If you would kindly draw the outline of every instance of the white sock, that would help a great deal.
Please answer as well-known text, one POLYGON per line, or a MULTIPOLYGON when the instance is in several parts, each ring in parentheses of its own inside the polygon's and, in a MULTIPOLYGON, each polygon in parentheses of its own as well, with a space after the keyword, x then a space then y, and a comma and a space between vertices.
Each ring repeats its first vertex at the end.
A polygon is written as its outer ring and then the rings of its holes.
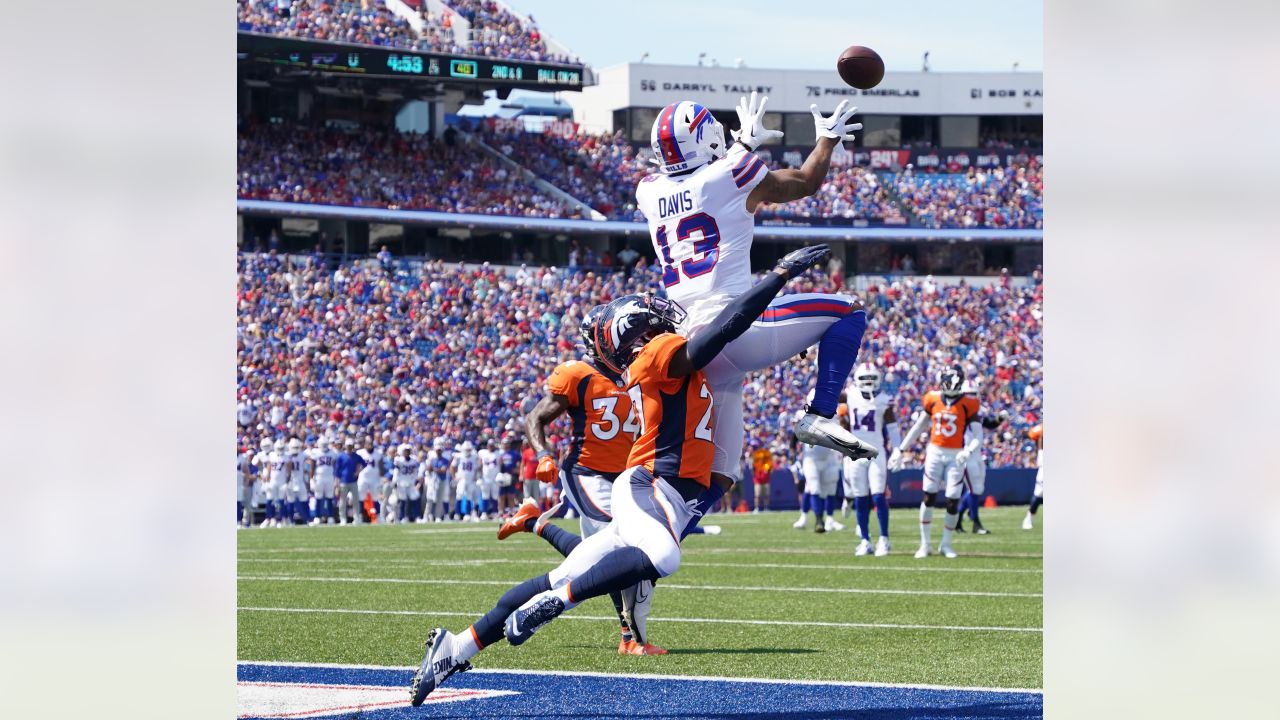
POLYGON ((946 513, 944 521, 941 543, 942 546, 950 546, 951 538, 959 519, 959 513, 946 513))
POLYGON ((920 528, 922 543, 925 547, 931 544, 931 522, 933 514, 933 508, 922 502, 920 510, 920 528))
MULTIPOLYGON (((575 607, 578 603, 572 600, 569 593, 571 583, 565 583, 562 587, 549 591, 563 602, 566 611, 575 607)), ((535 600, 541 596, 535 596, 535 600)))
POLYGON ((459 662, 465 662, 475 655, 483 648, 479 644, 476 634, 473 627, 469 627, 460 634, 452 636, 453 647, 451 653, 455 660, 459 662))

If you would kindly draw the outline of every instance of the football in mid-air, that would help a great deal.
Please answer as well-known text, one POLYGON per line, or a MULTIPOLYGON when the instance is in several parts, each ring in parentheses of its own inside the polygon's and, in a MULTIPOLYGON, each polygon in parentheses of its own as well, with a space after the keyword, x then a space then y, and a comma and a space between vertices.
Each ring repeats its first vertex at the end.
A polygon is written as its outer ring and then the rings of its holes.
POLYGON ((867 47, 855 45, 846 48, 837 60, 837 70, 842 79, 849 85, 855 88, 866 90, 874 87, 880 83, 884 76, 885 68, 883 61, 877 52, 867 47))

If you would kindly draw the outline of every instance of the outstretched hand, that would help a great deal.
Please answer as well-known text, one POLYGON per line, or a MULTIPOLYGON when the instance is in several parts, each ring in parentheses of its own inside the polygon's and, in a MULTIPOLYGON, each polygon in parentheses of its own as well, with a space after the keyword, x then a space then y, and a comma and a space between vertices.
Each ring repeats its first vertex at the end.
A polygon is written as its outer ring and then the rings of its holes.
POLYGON ((831 251, 828 245, 824 244, 808 246, 791 252, 778 261, 775 269, 784 275, 789 280, 803 273, 809 269, 831 257, 831 251))

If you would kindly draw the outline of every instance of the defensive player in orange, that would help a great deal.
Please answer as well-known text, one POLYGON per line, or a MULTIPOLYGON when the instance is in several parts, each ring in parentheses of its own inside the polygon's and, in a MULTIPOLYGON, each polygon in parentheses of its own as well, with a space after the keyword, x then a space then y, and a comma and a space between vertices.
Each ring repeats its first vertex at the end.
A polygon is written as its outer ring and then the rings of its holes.
POLYGON ((1028 431, 1028 437, 1037 444, 1037 471, 1033 495, 1027 514, 1024 518, 1021 529, 1029 530, 1033 529, 1033 519, 1038 509, 1043 503, 1043 457, 1044 435, 1043 423, 1036 425, 1028 431))
POLYGON ((611 301, 595 325, 592 335, 597 357, 624 380, 639 433, 627 460, 628 468, 614 482, 612 501, 613 519, 608 528, 579 543, 556 569, 519 584, 503 595, 495 607, 458 636, 438 627, 429 633, 425 655, 410 685, 411 702, 416 707, 450 675, 470 668, 469 658, 505 636, 511 645, 522 645, 540 628, 587 599, 673 574, 680 565, 680 540, 724 493, 724 487, 710 483, 713 455, 713 397, 702 370, 728 344, 746 331, 790 279, 831 256, 829 248, 821 244, 791 252, 754 287, 733 299, 711 322, 687 339, 674 333, 685 313, 675 302, 653 296, 627 295, 611 301))
MULTIPOLYGON (((536 480, 546 484, 560 480, 563 493, 580 516, 581 538, 589 537, 606 528, 612 520, 612 488, 615 477, 625 469, 637 426, 631 412, 631 401, 623 387, 622 377, 597 359, 591 333, 605 306, 597 305, 585 314, 579 329, 585 358, 559 364, 548 378, 544 395, 526 417, 527 439, 537 454, 536 480), (546 436, 547 427, 566 412, 572 421, 570 447, 559 466, 546 436)), ((667 654, 667 650, 647 642, 647 622, 652 600, 652 585, 631 588, 625 594, 610 592, 621 626, 620 654, 651 655, 667 654)), ((499 541, 519 532, 534 532, 565 556, 580 541, 578 537, 546 522, 561 511, 563 500, 542 514, 537 503, 529 499, 498 529, 499 541)))
POLYGON ((903 463, 903 452, 912 446, 928 424, 931 428, 926 452, 923 483, 924 496, 920 510, 921 546, 915 554, 916 559, 928 557, 931 549, 931 522, 937 493, 945 487, 945 518, 939 552, 947 558, 957 557, 950 542, 959 519, 959 502, 964 490, 963 476, 969 457, 980 449, 983 437, 979 403, 976 397, 963 395, 964 373, 960 365, 953 365, 938 372, 938 390, 927 392, 922 401, 923 412, 918 414, 916 421, 902 442, 891 454, 888 465, 890 470, 900 470, 903 463))

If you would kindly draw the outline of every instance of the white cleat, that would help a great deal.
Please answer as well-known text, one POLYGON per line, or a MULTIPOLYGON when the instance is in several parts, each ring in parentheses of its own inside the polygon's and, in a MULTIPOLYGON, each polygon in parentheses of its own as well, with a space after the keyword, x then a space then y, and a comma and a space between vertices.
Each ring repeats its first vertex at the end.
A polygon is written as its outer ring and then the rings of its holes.
POLYGON ((953 550, 951 546, 946 544, 944 544, 939 546, 939 553, 945 557, 949 559, 953 559, 957 557, 957 553, 953 550))
POLYGON ((1024 518, 1021 526, 1023 530, 1032 530, 1034 526, 1033 525, 1033 517, 1029 512, 1024 518))
POLYGON ((853 460, 878 457, 879 452, 873 447, 860 441, 847 430, 842 427, 832 418, 825 418, 808 410, 794 428, 794 435, 799 441, 809 445, 818 445, 838 451, 853 460))
POLYGON ((843 531, 847 527, 843 524, 837 521, 831 516, 826 516, 824 523, 824 527, 826 531, 831 532, 843 531))
POLYGON ((806 527, 807 519, 805 515, 801 515, 801 517, 791 526, 796 529, 802 530, 806 527))
POLYGON ((720 535, 722 531, 721 526, 715 525, 706 525, 708 526, 703 526, 704 534, 709 535, 720 535))
POLYGON ((928 545, 924 545, 922 544, 919 548, 914 555, 914 559, 922 559, 928 557, 930 553, 930 549, 928 545))
POLYGON ((410 689, 411 706, 420 706, 431 692, 455 673, 470 670, 472 666, 469 662, 456 660, 453 656, 453 635, 442 628, 435 628, 428 636, 425 655, 411 682, 410 689))
POLYGON ((872 553, 873 549, 871 543, 866 539, 862 539, 855 549, 854 556, 865 556, 872 553))
POLYGON ((877 542, 874 555, 877 557, 883 557, 889 555, 891 548, 891 544, 888 538, 882 535, 877 542))

